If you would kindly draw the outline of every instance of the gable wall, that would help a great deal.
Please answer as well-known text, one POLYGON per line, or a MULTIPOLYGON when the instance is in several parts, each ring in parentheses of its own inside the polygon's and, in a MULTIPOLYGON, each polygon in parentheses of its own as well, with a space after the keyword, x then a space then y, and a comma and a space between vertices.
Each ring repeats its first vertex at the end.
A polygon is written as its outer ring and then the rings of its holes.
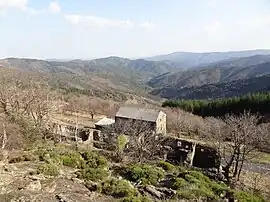
POLYGON ((166 134, 166 115, 165 113, 161 111, 159 114, 159 115, 156 121, 156 133, 159 134, 166 134))

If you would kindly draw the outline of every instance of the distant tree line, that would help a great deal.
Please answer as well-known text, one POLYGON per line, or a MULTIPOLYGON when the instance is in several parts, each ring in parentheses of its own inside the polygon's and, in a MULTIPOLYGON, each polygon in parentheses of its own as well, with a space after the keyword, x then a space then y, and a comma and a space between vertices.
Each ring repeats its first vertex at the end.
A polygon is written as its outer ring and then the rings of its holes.
POLYGON ((225 98, 213 100, 169 100, 164 102, 162 106, 163 107, 180 108, 191 113, 205 117, 208 116, 213 116, 215 117, 219 116, 223 116, 227 114, 240 114, 245 111, 249 111, 252 113, 259 113, 260 115, 264 115, 270 113, 270 92, 268 93, 262 93, 248 94, 244 96, 239 97, 225 98))

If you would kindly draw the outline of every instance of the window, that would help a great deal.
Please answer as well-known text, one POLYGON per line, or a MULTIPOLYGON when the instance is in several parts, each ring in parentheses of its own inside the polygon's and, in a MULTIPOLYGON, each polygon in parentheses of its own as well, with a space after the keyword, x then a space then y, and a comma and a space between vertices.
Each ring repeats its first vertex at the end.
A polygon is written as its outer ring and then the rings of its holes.
POLYGON ((182 145, 181 141, 178 141, 177 144, 178 147, 181 147, 182 145))

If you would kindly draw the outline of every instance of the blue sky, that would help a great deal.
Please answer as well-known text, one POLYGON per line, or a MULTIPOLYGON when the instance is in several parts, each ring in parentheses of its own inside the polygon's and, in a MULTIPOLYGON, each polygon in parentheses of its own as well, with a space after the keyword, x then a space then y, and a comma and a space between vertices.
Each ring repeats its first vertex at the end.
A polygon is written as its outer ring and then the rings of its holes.
POLYGON ((0 58, 10 57, 47 58, 73 59, 75 58, 88 59, 113 55, 135 58, 177 51, 188 51, 199 52, 253 49, 270 49, 270 0, 0 0, 0 58))

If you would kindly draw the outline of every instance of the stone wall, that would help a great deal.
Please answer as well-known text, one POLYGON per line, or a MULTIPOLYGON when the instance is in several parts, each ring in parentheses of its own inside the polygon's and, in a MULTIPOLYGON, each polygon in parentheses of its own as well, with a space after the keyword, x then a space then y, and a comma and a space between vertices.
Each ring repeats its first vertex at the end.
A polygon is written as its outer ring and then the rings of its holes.
POLYGON ((167 148, 167 151, 166 160, 176 164, 184 164, 201 168, 219 168, 220 166, 220 160, 215 149, 199 143, 195 141, 191 140, 187 140, 178 138, 168 137, 165 144, 165 148, 167 148))

